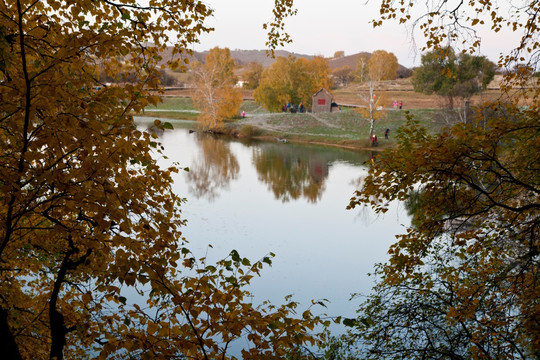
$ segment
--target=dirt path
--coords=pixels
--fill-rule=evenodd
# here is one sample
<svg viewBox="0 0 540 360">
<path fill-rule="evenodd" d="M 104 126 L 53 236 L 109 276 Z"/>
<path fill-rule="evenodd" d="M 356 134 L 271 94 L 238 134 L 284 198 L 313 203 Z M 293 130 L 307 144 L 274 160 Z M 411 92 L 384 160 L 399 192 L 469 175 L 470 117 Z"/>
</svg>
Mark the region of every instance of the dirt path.
<svg viewBox="0 0 540 360">
<path fill-rule="evenodd" d="M 308 113 L 308 115 L 312 116 L 313 118 L 322 123 L 326 126 L 336 128 L 340 128 L 337 125 L 327 121 L 326 120 L 319 117 L 312 113 Z"/>
<path fill-rule="evenodd" d="M 269 131 L 280 132 L 285 132 L 290 129 L 294 127 L 293 122 L 289 126 L 285 121 L 280 124 L 270 123 L 273 118 L 277 117 L 282 115 L 282 113 L 268 113 L 264 114 L 252 113 L 246 113 L 246 117 L 237 123 L 241 125 L 251 125 L 260 129 Z M 325 126 L 335 128 L 339 128 L 339 126 L 319 117 L 315 114 L 311 113 L 304 114 L 310 116 Z"/>
<path fill-rule="evenodd" d="M 255 127 L 259 128 L 263 130 L 278 132 L 283 132 L 287 131 L 290 127 L 282 124 L 278 125 L 269 123 L 270 119 L 282 114 L 278 113 L 258 114 L 254 113 L 246 113 L 246 117 L 237 123 L 241 125 L 241 126 L 246 125 L 251 125 Z"/>
</svg>

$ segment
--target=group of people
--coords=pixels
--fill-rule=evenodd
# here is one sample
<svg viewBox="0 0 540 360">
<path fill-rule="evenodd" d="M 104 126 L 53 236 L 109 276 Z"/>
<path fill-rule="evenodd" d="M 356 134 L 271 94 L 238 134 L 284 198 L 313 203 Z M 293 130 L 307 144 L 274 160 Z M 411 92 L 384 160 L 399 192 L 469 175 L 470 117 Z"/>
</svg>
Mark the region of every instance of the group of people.
<svg viewBox="0 0 540 360">
<path fill-rule="evenodd" d="M 378 146 L 378 139 L 376 135 L 374 133 L 371 137 L 371 143 L 373 147 Z M 389 139 L 389 135 L 390 129 L 388 128 L 387 127 L 384 133 L 385 139 L 387 140 Z"/>
<path fill-rule="evenodd" d="M 401 101 L 394 100 L 393 104 L 393 108 L 396 109 L 397 109 L 398 106 L 400 110 L 401 110 L 403 106 L 403 102 Z"/>
<path fill-rule="evenodd" d="M 288 103 L 287 104 L 282 106 L 282 112 L 287 112 L 296 113 L 296 112 L 300 113 L 304 113 L 306 110 L 302 102 L 298 106 L 294 104 Z"/>
</svg>

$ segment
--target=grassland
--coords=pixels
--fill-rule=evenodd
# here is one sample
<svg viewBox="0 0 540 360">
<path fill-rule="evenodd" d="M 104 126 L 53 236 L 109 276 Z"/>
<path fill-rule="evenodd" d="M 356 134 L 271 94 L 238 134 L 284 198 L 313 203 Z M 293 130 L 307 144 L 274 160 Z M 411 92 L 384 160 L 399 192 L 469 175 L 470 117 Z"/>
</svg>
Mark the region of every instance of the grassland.
<svg viewBox="0 0 540 360">
<path fill-rule="evenodd" d="M 309 113 L 298 114 L 284 113 L 269 113 L 252 100 L 245 100 L 242 105 L 240 111 L 245 111 L 247 117 L 228 120 L 226 124 L 226 132 L 238 137 L 244 137 L 265 138 L 271 140 L 278 138 L 296 142 L 306 142 L 333 145 L 354 148 L 366 148 L 371 146 L 369 139 L 369 121 L 363 117 L 357 108 L 344 107 L 338 112 L 313 114 Z M 395 137 L 397 129 L 405 123 L 407 114 L 411 115 L 430 131 L 434 132 L 439 131 L 444 124 L 434 121 L 436 110 L 432 109 L 426 109 L 398 110 L 390 109 L 384 111 L 384 117 L 375 122 L 375 133 L 378 137 L 381 149 L 395 144 Z M 183 128 L 187 127 L 196 129 L 197 125 L 196 120 L 198 113 L 189 98 L 164 97 L 163 102 L 156 107 L 147 108 L 143 115 L 151 117 L 168 118 L 173 125 Z M 390 140 L 384 140 L 384 133 L 386 128 L 390 129 Z"/>
<path fill-rule="evenodd" d="M 319 143 L 354 148 L 366 148 L 371 147 L 369 139 L 369 121 L 363 117 L 358 107 L 362 105 L 361 98 L 357 95 L 365 90 L 359 84 L 333 91 L 334 101 L 342 105 L 340 112 L 310 114 L 270 113 L 265 110 L 252 99 L 250 92 L 244 92 L 244 100 L 239 112 L 245 111 L 246 118 L 239 117 L 227 121 L 225 131 L 234 136 L 264 138 L 273 140 L 277 138 L 291 141 Z M 437 96 L 414 93 L 409 79 L 398 79 L 381 84 L 378 93 L 385 97 L 388 108 L 382 110 L 383 116 L 375 122 L 375 133 L 378 137 L 380 145 L 379 149 L 394 145 L 396 132 L 407 120 L 407 116 L 411 116 L 421 124 L 428 132 L 435 133 L 447 125 L 442 107 L 444 100 Z M 198 112 L 191 101 L 189 90 L 175 90 L 167 93 L 157 107 L 149 107 L 144 111 L 145 116 L 184 120 L 177 126 L 196 128 Z M 478 104 L 501 96 L 500 90 L 492 88 L 470 99 L 472 104 Z M 402 110 L 391 108 L 393 100 L 403 101 L 404 106 Z M 390 128 L 390 139 L 384 139 L 384 131 Z"/>
</svg>

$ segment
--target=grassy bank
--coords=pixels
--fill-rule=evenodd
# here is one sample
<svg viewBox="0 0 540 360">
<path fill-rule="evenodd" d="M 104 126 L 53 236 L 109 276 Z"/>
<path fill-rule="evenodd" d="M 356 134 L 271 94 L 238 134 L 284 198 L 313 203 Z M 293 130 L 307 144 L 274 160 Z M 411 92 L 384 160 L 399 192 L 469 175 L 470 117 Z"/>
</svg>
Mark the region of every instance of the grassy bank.
<svg viewBox="0 0 540 360">
<path fill-rule="evenodd" d="M 145 109 L 144 113 L 139 115 L 146 116 L 161 117 L 173 119 L 190 120 L 196 121 L 199 113 L 195 108 L 191 99 L 192 98 L 180 97 L 163 97 L 161 103 L 156 106 L 150 106 Z"/>
<path fill-rule="evenodd" d="M 311 114 L 311 113 L 296 114 L 286 113 L 269 113 L 253 101 L 243 101 L 240 111 L 246 111 L 246 118 L 231 119 L 227 124 L 226 131 L 240 137 L 266 138 L 274 140 L 276 138 L 285 139 L 289 141 L 317 143 L 356 148 L 367 148 L 371 147 L 369 139 L 369 120 L 362 117 L 357 108 L 342 108 L 341 112 Z M 378 138 L 381 149 L 395 144 L 395 137 L 397 129 L 405 123 L 407 113 L 413 116 L 430 132 L 438 132 L 445 123 L 435 121 L 437 110 L 431 109 L 422 109 L 400 110 L 390 109 L 385 111 L 384 117 L 375 122 L 375 133 Z M 148 107 L 142 115 L 147 116 L 192 121 L 196 120 L 198 114 L 190 98 L 180 97 L 164 97 L 163 102 L 156 107 Z M 178 123 L 179 127 L 196 127 L 196 123 Z M 386 129 L 390 129 L 390 136 L 388 140 L 384 139 L 384 133 Z"/>
</svg>

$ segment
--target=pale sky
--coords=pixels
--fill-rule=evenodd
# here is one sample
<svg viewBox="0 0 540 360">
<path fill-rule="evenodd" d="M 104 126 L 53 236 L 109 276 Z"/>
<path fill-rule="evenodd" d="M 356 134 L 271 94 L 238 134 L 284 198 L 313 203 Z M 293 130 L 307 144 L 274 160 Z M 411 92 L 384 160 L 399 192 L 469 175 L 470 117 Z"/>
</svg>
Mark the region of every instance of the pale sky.
<svg viewBox="0 0 540 360">
<path fill-rule="evenodd" d="M 286 28 L 294 42 L 281 48 L 298 54 L 332 56 L 337 51 L 344 51 L 346 56 L 365 51 L 384 50 L 395 54 L 400 64 L 409 67 L 420 64 L 420 55 L 411 45 L 411 36 L 405 27 L 394 22 L 388 22 L 381 27 L 373 28 L 369 21 L 377 17 L 379 0 L 371 0 L 366 4 L 366 0 L 294 0 L 294 7 L 299 10 L 297 15 L 286 20 Z M 271 19 L 274 0 L 207 0 L 206 3 L 215 10 L 214 17 L 207 23 L 214 27 L 215 32 L 201 36 L 201 44 L 194 44 L 194 50 L 203 51 L 217 46 L 243 50 L 265 50 L 266 35 L 261 25 Z M 482 36 L 481 55 L 487 56 L 491 61 L 497 62 L 500 51 L 507 51 L 517 42 L 517 35 L 500 33 L 495 36 L 486 30 L 487 36 Z M 423 44 L 423 38 L 417 34 L 415 39 L 418 47 Z"/>
</svg>

